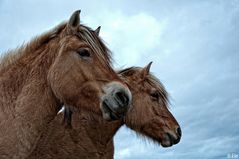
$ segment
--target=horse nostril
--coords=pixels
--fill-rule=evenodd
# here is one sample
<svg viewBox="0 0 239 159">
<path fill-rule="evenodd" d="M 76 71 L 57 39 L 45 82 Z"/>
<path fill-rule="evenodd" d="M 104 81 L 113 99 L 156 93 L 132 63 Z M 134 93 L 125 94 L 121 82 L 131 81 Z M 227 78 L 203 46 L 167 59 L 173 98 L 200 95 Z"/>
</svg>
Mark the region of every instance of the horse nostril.
<svg viewBox="0 0 239 159">
<path fill-rule="evenodd" d="M 170 141 L 171 145 L 174 144 L 175 144 L 179 143 L 180 139 L 182 138 L 179 136 L 175 138 L 175 136 L 169 133 L 166 133 L 168 138 Z"/>
<path fill-rule="evenodd" d="M 129 97 L 123 92 L 117 92 L 116 91 L 115 96 L 122 104 L 127 105 L 129 104 Z"/>
<path fill-rule="evenodd" d="M 181 137 L 182 134 L 181 129 L 179 126 L 176 131 L 177 131 L 178 136 Z"/>
</svg>

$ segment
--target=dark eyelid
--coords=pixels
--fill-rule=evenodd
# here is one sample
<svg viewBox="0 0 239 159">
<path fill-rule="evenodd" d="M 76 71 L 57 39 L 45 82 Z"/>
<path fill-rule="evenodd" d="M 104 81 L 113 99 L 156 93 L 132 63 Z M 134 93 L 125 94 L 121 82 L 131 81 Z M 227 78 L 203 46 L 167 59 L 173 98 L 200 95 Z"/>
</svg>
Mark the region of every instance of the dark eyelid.
<svg viewBox="0 0 239 159">
<path fill-rule="evenodd" d="M 154 92 L 150 93 L 151 97 L 158 99 L 160 94 L 159 93 L 158 91 L 152 91 Z"/>
<path fill-rule="evenodd" d="M 91 56 L 90 51 L 90 49 L 86 48 L 80 48 L 77 50 L 77 54 L 78 53 L 80 57 L 85 58 L 89 58 Z"/>
</svg>

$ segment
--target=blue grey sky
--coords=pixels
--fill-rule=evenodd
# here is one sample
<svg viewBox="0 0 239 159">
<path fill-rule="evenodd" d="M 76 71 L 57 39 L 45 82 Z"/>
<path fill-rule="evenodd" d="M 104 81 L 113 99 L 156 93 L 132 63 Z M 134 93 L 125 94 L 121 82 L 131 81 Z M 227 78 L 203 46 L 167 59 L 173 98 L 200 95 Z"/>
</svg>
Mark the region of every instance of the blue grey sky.
<svg viewBox="0 0 239 159">
<path fill-rule="evenodd" d="M 126 128 L 120 129 L 115 138 L 115 159 L 166 159 L 170 158 L 187 159 L 197 158 L 202 159 L 226 159 L 229 153 L 239 154 L 239 57 L 239 0 L 176 0 L 128 1 L 124 0 L 110 1 L 105 1 L 90 0 L 86 1 L 76 0 L 66 1 L 54 0 L 0 0 L 0 52 L 2 53 L 11 48 L 15 48 L 35 36 L 53 27 L 62 21 L 68 19 L 72 12 L 78 9 L 82 10 L 81 19 L 83 23 L 93 28 L 102 25 L 101 35 L 113 53 L 115 69 L 130 66 L 143 66 L 153 60 L 152 71 L 165 85 L 171 96 L 171 111 L 177 119 L 182 127 L 183 135 L 181 142 L 170 148 L 163 148 L 141 139 L 132 131 Z"/>
</svg>

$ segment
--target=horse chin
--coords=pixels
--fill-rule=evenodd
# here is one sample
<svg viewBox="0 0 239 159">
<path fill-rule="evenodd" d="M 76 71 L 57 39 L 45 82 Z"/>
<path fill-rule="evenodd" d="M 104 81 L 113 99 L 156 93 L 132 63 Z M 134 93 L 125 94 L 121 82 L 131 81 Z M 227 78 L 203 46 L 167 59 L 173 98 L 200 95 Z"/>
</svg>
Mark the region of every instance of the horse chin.
<svg viewBox="0 0 239 159">
<path fill-rule="evenodd" d="M 170 140 L 166 140 L 161 142 L 161 146 L 165 148 L 170 147 L 173 145 L 171 141 Z"/>
<path fill-rule="evenodd" d="M 148 136 L 148 135 L 145 137 L 154 143 L 160 145 L 164 148 L 170 147 L 173 146 L 173 143 L 169 137 L 163 137 L 165 138 L 158 137 Z"/>
<path fill-rule="evenodd" d="M 176 145 L 175 141 L 176 140 L 172 137 L 173 136 L 168 133 L 165 133 L 162 140 L 161 141 L 161 146 L 165 148 L 173 146 L 175 143 Z"/>
</svg>

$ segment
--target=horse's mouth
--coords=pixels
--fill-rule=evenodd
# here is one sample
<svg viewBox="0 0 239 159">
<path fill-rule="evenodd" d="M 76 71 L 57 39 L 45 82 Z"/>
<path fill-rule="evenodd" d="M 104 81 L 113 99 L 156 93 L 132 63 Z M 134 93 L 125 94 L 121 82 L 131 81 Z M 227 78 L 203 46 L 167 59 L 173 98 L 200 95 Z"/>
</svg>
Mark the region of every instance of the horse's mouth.
<svg viewBox="0 0 239 159">
<path fill-rule="evenodd" d="M 155 143 L 159 144 L 160 145 L 165 148 L 170 147 L 174 145 L 172 141 L 171 140 L 167 140 L 159 138 L 156 139 L 151 137 L 148 137 L 149 140 L 154 142 Z"/>
<path fill-rule="evenodd" d="M 173 146 L 173 143 L 169 140 L 165 141 L 161 141 L 161 143 L 160 143 L 162 147 L 166 148 L 169 147 Z"/>
<path fill-rule="evenodd" d="M 103 114 L 104 113 L 110 118 L 107 118 L 105 119 L 110 121 L 111 120 L 117 120 L 121 118 L 123 116 L 117 113 L 113 110 L 112 109 L 105 100 L 104 102 L 103 100 L 102 106 L 103 110 Z"/>
<path fill-rule="evenodd" d="M 163 148 L 164 147 L 167 148 L 165 147 L 170 147 L 177 144 L 180 140 L 180 137 L 176 138 L 172 135 L 170 133 L 166 133 L 164 136 L 163 140 L 161 140 L 161 144 Z"/>
<path fill-rule="evenodd" d="M 166 133 L 162 136 L 153 135 L 153 136 L 149 134 L 143 134 L 143 136 L 146 135 L 149 140 L 160 145 L 165 148 L 170 147 L 177 144 L 178 142 L 179 144 L 180 138 L 176 138 L 172 135 L 170 133 L 164 132 Z"/>
</svg>

